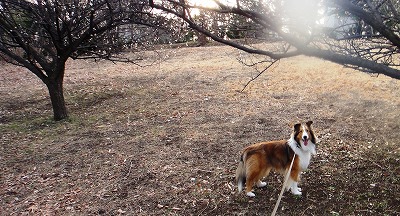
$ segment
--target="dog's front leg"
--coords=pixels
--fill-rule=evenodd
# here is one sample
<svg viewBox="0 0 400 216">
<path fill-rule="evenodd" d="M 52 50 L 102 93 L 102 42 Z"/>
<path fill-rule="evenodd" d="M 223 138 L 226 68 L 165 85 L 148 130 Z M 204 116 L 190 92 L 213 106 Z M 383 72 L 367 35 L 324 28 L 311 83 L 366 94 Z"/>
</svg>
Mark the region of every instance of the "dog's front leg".
<svg viewBox="0 0 400 216">
<path fill-rule="evenodd" d="M 298 187 L 298 182 L 293 180 L 292 178 L 289 178 L 287 184 L 286 189 L 291 191 L 293 193 L 291 194 L 298 195 L 302 195 L 301 188 Z"/>
<path fill-rule="evenodd" d="M 301 188 L 298 187 L 298 182 L 294 181 L 292 181 L 292 184 L 290 189 L 291 189 L 292 194 L 297 195 L 302 195 Z"/>
</svg>

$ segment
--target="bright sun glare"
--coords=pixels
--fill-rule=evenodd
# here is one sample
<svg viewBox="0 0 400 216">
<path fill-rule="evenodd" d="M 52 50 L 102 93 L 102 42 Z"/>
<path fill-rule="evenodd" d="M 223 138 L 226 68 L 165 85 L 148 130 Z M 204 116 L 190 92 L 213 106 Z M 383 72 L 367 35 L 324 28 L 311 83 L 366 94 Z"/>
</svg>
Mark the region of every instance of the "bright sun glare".
<svg viewBox="0 0 400 216">
<path fill-rule="evenodd" d="M 190 3 L 197 6 L 210 7 L 210 8 L 217 7 L 217 5 L 214 1 L 210 0 L 189 0 Z"/>
<path fill-rule="evenodd" d="M 321 16 L 323 12 L 320 7 L 317 0 L 286 0 L 278 4 L 267 4 L 272 11 L 279 10 L 283 11 L 286 17 L 285 23 L 282 27 L 282 30 L 287 33 L 294 31 L 299 31 L 311 33 L 309 28 L 316 24 L 323 24 L 324 20 Z M 194 6 L 198 6 L 210 8 L 216 8 L 219 6 L 212 0 L 188 0 L 188 3 Z M 236 6 L 236 0 L 218 0 L 223 4 L 230 6 Z M 191 9 L 191 15 L 196 16 L 200 15 L 200 10 L 195 8 Z"/>
<path fill-rule="evenodd" d="M 219 6 L 212 0 L 189 0 L 189 3 L 195 6 L 198 6 L 210 8 L 215 8 Z M 235 3 L 237 1 L 233 0 L 220 0 L 220 2 L 227 5 L 231 5 Z M 199 9 L 192 9 L 191 15 L 199 15 L 200 13 Z"/>
</svg>

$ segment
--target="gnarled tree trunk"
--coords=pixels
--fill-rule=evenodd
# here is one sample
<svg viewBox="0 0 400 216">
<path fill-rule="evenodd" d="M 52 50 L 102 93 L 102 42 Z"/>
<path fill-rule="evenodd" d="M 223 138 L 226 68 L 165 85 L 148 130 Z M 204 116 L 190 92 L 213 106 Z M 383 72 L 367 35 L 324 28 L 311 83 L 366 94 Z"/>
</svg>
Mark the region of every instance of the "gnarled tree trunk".
<svg viewBox="0 0 400 216">
<path fill-rule="evenodd" d="M 52 80 L 47 83 L 46 84 L 49 92 L 53 110 L 54 116 L 54 120 L 57 121 L 64 119 L 68 117 L 68 115 L 64 98 L 63 89 L 63 80 L 61 79 L 55 79 L 57 80 Z"/>
<path fill-rule="evenodd" d="M 53 64 L 54 67 L 50 67 L 46 69 L 51 69 L 51 71 L 45 71 L 49 75 L 41 79 L 46 85 L 48 89 L 53 110 L 54 118 L 55 121 L 66 119 L 68 116 L 67 110 L 64 97 L 63 87 L 63 83 L 65 71 L 65 64 L 67 57 L 62 58 L 58 58 L 56 63 Z"/>
</svg>

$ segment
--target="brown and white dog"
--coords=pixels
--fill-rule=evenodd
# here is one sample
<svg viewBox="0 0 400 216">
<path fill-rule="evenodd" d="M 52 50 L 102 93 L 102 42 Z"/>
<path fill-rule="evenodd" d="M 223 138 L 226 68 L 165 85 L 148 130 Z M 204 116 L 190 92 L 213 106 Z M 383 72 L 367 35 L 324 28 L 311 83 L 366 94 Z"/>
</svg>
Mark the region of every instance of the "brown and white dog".
<svg viewBox="0 0 400 216">
<path fill-rule="evenodd" d="M 296 156 L 290 173 L 290 177 L 286 186 L 286 189 L 291 191 L 294 195 L 301 195 L 301 188 L 298 187 L 298 183 L 300 179 L 300 175 L 302 171 L 306 170 L 310 163 L 311 155 L 316 155 L 316 141 L 317 139 L 311 127 L 312 121 L 304 123 L 295 124 L 290 139 L 286 140 L 263 142 L 251 145 L 245 148 L 242 153 L 236 173 L 236 179 L 238 186 L 239 192 L 241 192 L 246 182 L 246 195 L 253 198 L 256 195 L 252 192 L 252 188 L 255 183 L 259 187 L 263 187 L 267 184 L 261 181 L 262 178 L 267 176 L 272 169 L 284 175 L 287 173 L 293 158 L 296 153 Z"/>
</svg>

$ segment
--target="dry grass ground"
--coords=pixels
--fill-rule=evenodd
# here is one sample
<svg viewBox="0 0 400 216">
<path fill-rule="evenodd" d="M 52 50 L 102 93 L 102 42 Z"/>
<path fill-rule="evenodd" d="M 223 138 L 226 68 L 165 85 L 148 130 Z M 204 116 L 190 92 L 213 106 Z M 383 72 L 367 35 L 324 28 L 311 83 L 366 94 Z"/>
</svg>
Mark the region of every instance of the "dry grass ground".
<svg viewBox="0 0 400 216">
<path fill-rule="evenodd" d="M 139 67 L 132 64 L 115 64 L 108 62 L 68 61 L 65 83 L 65 94 L 71 118 L 67 121 L 53 122 L 48 94 L 43 84 L 22 68 L 1 64 L 0 80 L 0 215 L 261 215 L 270 214 L 278 196 L 282 181 L 282 176 L 272 175 L 267 178 L 268 187 L 255 190 L 256 198 L 250 199 L 238 193 L 233 181 L 240 150 L 245 146 L 260 141 L 275 139 L 287 139 L 291 130 L 288 124 L 311 119 L 321 140 L 317 148 L 318 152 L 302 179 L 303 197 L 296 197 L 285 193 L 278 211 L 280 215 L 400 215 L 400 169 L 399 165 L 400 113 L 400 81 L 381 76 L 375 77 L 328 62 L 306 57 L 298 57 L 282 61 L 251 84 L 243 93 L 239 92 L 250 78 L 256 75 L 255 71 L 236 62 L 239 52 L 224 46 L 197 48 L 186 48 L 143 53 L 150 61 L 169 55 L 166 59 L 147 67 Z"/>
</svg>

